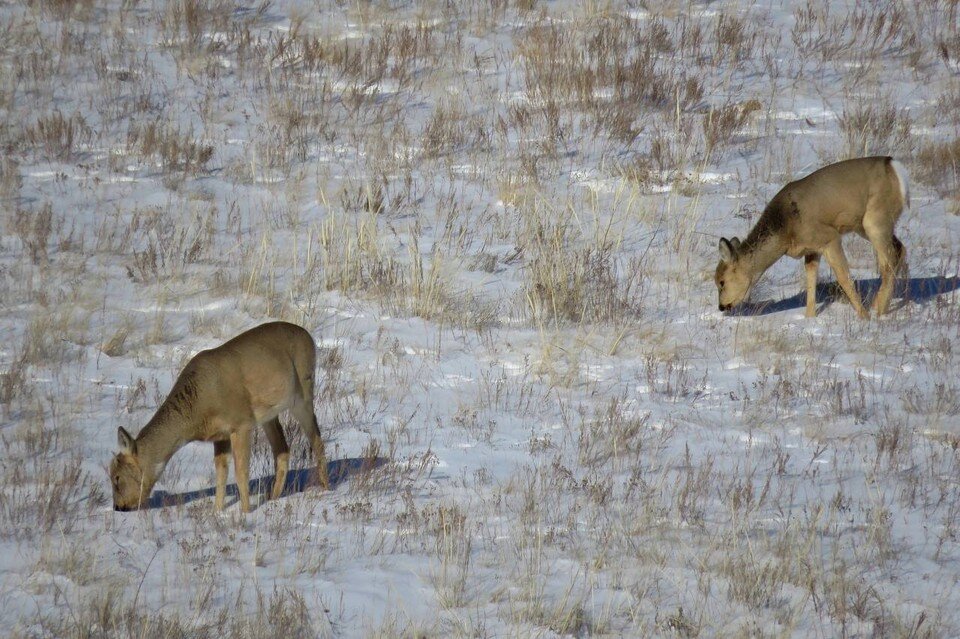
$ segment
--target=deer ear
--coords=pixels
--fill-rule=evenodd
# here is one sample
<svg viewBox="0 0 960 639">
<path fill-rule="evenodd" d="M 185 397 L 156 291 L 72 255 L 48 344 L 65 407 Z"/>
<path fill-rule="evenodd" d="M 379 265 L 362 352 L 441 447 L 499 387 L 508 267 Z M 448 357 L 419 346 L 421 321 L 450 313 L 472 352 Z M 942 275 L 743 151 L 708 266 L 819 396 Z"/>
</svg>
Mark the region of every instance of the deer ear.
<svg viewBox="0 0 960 639">
<path fill-rule="evenodd" d="M 132 436 L 122 427 L 118 427 L 118 444 L 122 452 L 134 455 L 136 455 L 136 442 Z"/>
<path fill-rule="evenodd" d="M 734 237 L 729 240 L 733 248 L 734 254 L 738 254 L 740 249 L 741 242 L 739 238 Z"/>
<path fill-rule="evenodd" d="M 733 238 L 733 242 L 736 242 L 736 244 L 725 238 L 721 238 L 719 242 L 719 248 L 720 258 L 722 262 L 732 262 L 736 256 L 736 250 L 739 245 L 739 241 L 737 238 Z"/>
</svg>

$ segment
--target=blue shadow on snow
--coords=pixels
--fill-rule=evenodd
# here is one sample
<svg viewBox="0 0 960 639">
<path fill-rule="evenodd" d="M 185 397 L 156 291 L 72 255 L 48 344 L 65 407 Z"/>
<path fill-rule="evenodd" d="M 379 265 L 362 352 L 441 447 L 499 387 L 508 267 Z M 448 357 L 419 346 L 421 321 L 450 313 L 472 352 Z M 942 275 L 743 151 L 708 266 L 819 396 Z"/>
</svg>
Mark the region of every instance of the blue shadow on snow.
<svg viewBox="0 0 960 639">
<path fill-rule="evenodd" d="M 349 458 L 327 462 L 327 469 L 330 481 L 330 491 L 334 489 L 353 475 L 367 472 L 386 463 L 387 459 L 382 457 L 373 458 Z M 170 493 L 159 489 L 151 494 L 147 508 L 152 509 L 186 504 L 199 499 L 209 498 L 215 496 L 215 487 L 181 493 Z M 305 468 L 288 471 L 281 497 L 303 492 L 309 487 L 315 485 L 312 476 L 314 469 Z M 276 475 L 266 475 L 249 481 L 251 499 L 269 494 Z M 226 486 L 226 494 L 228 498 L 237 498 L 239 494 L 236 483 L 231 483 Z"/>
<path fill-rule="evenodd" d="M 902 279 L 897 281 L 894 292 L 894 299 L 898 298 L 919 303 L 923 303 L 937 296 L 960 289 L 960 277 L 937 277 Z M 806 292 L 803 291 L 795 295 L 778 301 L 760 302 L 746 302 L 726 313 L 732 316 L 756 316 L 803 308 L 806 304 Z M 838 300 L 845 300 L 845 294 L 835 281 L 817 285 L 818 312 Z M 864 305 L 868 306 L 879 289 L 880 278 L 855 281 L 855 285 L 863 301 Z"/>
</svg>

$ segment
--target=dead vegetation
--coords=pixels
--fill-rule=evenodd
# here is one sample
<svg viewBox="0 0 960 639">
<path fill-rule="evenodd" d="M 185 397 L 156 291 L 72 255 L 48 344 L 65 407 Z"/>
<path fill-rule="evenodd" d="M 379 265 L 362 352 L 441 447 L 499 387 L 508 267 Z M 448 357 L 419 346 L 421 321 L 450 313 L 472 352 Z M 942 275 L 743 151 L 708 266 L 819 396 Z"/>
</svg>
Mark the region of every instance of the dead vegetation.
<svg viewBox="0 0 960 639">
<path fill-rule="evenodd" d="M 952 196 L 955 200 L 960 194 L 960 140 L 960 136 L 951 141 L 941 142 L 932 141 L 922 145 L 917 152 L 916 162 L 918 170 L 916 178 L 934 187 L 941 195 Z"/>
<path fill-rule="evenodd" d="M 178 126 L 170 123 L 154 122 L 141 126 L 132 126 L 127 135 L 127 152 L 140 158 L 142 162 L 156 166 L 163 174 L 177 172 L 189 175 L 203 170 L 213 156 L 214 146 L 197 141 L 192 131 L 181 132 Z"/>
<path fill-rule="evenodd" d="M 776 187 L 822 161 L 872 153 L 897 155 L 913 177 L 916 215 L 904 224 L 916 288 L 950 285 L 957 273 L 949 212 L 958 184 L 957 2 L 799 2 L 787 8 L 744 3 L 492 1 L 437 4 L 319 2 L 306 6 L 190 0 L 157 4 L 38 1 L 0 6 L 0 335 L 0 538 L 20 560 L 0 580 L 12 612 L 1 625 L 10 636 L 176 637 L 606 635 L 679 637 L 793 635 L 934 637 L 957 634 L 949 587 L 936 600 L 903 584 L 949 584 L 957 557 L 957 389 L 952 341 L 960 318 L 952 290 L 905 304 L 882 322 L 862 327 L 837 303 L 822 324 L 799 326 L 789 309 L 767 315 L 719 318 L 707 293 L 718 233 L 757 214 Z M 212 517 L 203 495 L 127 518 L 107 512 L 103 471 L 117 425 L 137 429 L 178 367 L 193 353 L 269 317 L 302 322 L 322 339 L 319 414 L 333 459 L 351 470 L 330 495 L 296 490 L 244 520 Z M 165 492 L 179 498 L 213 485 L 207 449 L 171 466 Z M 773 274 L 764 294 L 787 305 L 799 287 L 793 271 Z M 368 618 L 358 617 L 356 575 L 383 606 Z M 853 269 L 871 269 L 873 255 L 851 251 Z M 294 468 L 304 468 L 306 442 L 294 441 Z"/>
</svg>

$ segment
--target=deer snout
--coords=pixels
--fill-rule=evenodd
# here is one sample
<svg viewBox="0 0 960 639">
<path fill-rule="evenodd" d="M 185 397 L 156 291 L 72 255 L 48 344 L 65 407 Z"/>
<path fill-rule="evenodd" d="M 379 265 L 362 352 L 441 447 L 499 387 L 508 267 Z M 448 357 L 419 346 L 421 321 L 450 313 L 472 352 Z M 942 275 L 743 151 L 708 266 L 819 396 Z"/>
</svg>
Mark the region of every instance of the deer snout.
<svg viewBox="0 0 960 639">
<path fill-rule="evenodd" d="M 724 312 L 733 307 L 729 304 L 725 304 L 727 305 L 721 303 L 720 305 L 719 303 L 719 311 Z"/>
</svg>

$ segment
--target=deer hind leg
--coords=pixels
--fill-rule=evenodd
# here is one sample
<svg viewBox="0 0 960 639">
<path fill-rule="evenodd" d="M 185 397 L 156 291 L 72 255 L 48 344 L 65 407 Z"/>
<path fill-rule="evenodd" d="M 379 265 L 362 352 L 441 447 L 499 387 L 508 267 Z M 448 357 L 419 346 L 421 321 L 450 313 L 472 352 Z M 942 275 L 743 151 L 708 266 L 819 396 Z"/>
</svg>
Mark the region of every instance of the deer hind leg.
<svg viewBox="0 0 960 639">
<path fill-rule="evenodd" d="M 864 224 L 864 229 L 867 236 L 873 245 L 876 253 L 878 269 L 881 277 L 881 284 L 871 306 L 879 315 L 887 312 L 895 284 L 897 272 L 901 267 L 905 257 L 905 251 L 903 245 L 893 234 L 889 228 L 884 228 L 884 225 L 872 224 L 865 217 Z"/>
<path fill-rule="evenodd" d="M 330 487 L 324 443 L 323 443 L 312 404 L 299 399 L 292 410 L 293 414 L 310 444 L 317 464 L 316 473 L 317 483 L 325 490 Z"/>
<path fill-rule="evenodd" d="M 216 475 L 215 502 L 215 506 L 216 510 L 221 511 L 224 507 L 226 486 L 228 475 L 229 456 L 231 451 L 231 444 L 229 440 L 221 440 L 219 441 L 214 441 L 214 459 Z"/>
<path fill-rule="evenodd" d="M 897 266 L 895 272 L 895 277 L 899 278 L 909 282 L 910 276 L 906 256 L 906 249 L 900 240 L 893 234 L 892 239 L 897 255 Z M 910 297 L 910 292 L 909 285 L 902 290 L 901 294 L 905 299 Z"/>
<path fill-rule="evenodd" d="M 860 296 L 855 287 L 850 275 L 849 268 L 842 246 L 841 238 L 839 235 L 825 247 L 822 253 L 834 273 L 841 288 L 847 296 L 859 316 L 863 318 L 869 317 L 869 313 L 863 306 Z"/>
<path fill-rule="evenodd" d="M 892 241 L 897 254 L 897 265 L 896 272 L 899 277 L 904 278 L 909 278 L 909 271 L 906 259 L 906 249 L 900 240 L 894 235 L 892 235 Z"/>
<path fill-rule="evenodd" d="M 230 444 L 233 452 L 235 475 L 240 499 L 241 509 L 244 513 L 250 512 L 249 477 L 250 444 L 251 430 L 248 425 L 238 429 L 230 435 Z"/>
<path fill-rule="evenodd" d="M 262 425 L 271 448 L 274 457 L 275 467 L 275 478 L 270 497 L 273 500 L 279 498 L 284 487 L 289 467 L 289 448 L 281 428 L 279 418 L 275 418 Z"/>
<path fill-rule="evenodd" d="M 804 256 L 806 280 L 806 317 L 816 317 L 816 291 L 820 254 L 816 253 L 812 253 Z"/>
</svg>

